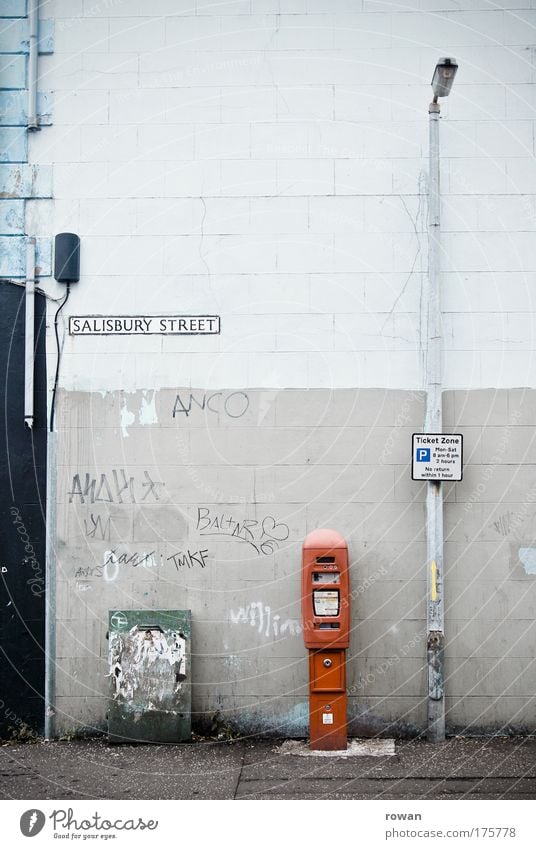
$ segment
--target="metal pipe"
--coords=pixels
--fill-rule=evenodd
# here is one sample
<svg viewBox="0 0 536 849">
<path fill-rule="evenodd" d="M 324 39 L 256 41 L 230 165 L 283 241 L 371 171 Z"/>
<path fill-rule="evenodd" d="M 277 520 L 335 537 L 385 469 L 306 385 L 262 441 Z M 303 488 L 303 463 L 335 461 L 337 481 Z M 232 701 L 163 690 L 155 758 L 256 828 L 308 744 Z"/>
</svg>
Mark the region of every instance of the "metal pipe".
<svg viewBox="0 0 536 849">
<path fill-rule="evenodd" d="M 28 74 L 28 102 L 27 129 L 31 131 L 40 129 L 37 111 L 38 64 L 38 40 L 39 18 L 39 0 L 28 0 L 29 43 Z"/>
<path fill-rule="evenodd" d="M 26 245 L 26 271 L 25 294 L 25 353 L 24 376 L 24 422 L 31 429 L 34 423 L 34 377 L 35 345 L 35 275 L 36 253 L 36 240 L 32 237 L 28 237 Z"/>
<path fill-rule="evenodd" d="M 428 223 L 428 259 L 425 379 L 426 383 L 426 409 L 424 430 L 428 433 L 442 433 L 442 350 L 440 287 L 440 182 L 439 129 L 440 106 L 434 99 L 429 108 L 429 200 Z M 427 647 L 428 683 L 427 739 L 431 742 L 442 742 L 445 738 L 444 674 L 443 666 L 444 656 L 443 539 L 443 496 L 441 481 L 428 481 L 427 485 L 426 506 L 427 581 Z"/>
</svg>

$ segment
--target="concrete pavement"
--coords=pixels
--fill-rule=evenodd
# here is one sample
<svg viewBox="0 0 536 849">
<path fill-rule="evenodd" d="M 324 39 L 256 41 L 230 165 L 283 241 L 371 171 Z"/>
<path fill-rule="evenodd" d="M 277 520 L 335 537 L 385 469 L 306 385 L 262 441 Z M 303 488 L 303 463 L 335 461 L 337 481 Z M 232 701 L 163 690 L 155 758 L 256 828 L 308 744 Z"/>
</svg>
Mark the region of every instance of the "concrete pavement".
<svg viewBox="0 0 536 849">
<path fill-rule="evenodd" d="M 288 751 L 282 741 L 246 738 L 227 742 L 199 739 L 192 743 L 173 746 L 129 745 L 109 746 L 104 739 L 0 745 L 0 796 L 6 799 L 332 799 L 536 799 L 536 738 L 495 738 L 483 739 L 455 738 L 437 746 L 416 740 L 396 741 L 394 756 L 326 757 L 304 757 Z"/>
</svg>

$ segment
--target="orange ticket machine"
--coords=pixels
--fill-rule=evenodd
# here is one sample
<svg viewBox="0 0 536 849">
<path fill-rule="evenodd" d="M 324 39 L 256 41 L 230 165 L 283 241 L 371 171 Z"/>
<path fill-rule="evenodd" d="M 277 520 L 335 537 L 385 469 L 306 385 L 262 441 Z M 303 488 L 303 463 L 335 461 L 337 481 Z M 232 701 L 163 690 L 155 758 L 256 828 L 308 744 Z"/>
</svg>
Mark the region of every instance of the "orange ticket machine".
<svg viewBox="0 0 536 849">
<path fill-rule="evenodd" d="M 334 530 L 318 529 L 308 534 L 303 545 L 302 570 L 302 609 L 304 644 L 309 650 L 310 747 L 314 750 L 344 750 L 347 746 L 346 650 L 349 645 L 350 613 L 348 558 L 348 547 L 344 538 Z"/>
</svg>

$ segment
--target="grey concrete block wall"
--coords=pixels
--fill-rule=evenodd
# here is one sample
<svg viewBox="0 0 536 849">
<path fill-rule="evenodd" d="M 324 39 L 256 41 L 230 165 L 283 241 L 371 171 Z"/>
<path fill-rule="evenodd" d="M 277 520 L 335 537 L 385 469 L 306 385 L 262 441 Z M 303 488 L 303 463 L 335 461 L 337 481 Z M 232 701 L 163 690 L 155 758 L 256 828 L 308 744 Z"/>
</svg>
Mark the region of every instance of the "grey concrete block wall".
<svg viewBox="0 0 536 849">
<path fill-rule="evenodd" d="M 191 608 L 193 629 L 193 707 L 196 718 L 208 720 L 216 714 L 245 731 L 277 734 L 307 733 L 307 657 L 300 625 L 300 567 L 302 538 L 315 527 L 333 527 L 346 536 L 350 547 L 353 627 L 348 659 L 350 733 L 418 733 L 426 723 L 425 616 L 426 573 L 424 487 L 410 479 L 411 433 L 422 429 L 423 399 L 420 393 L 382 390 L 212 390 L 183 388 L 137 393 L 59 393 L 57 565 L 58 588 L 57 675 L 57 726 L 60 733 L 78 726 L 104 727 L 106 706 L 107 611 L 112 608 Z M 508 726 L 534 730 L 526 668 L 532 663 L 536 606 L 536 491 L 530 423 L 536 391 L 445 392 L 445 428 L 466 437 L 465 480 L 445 490 L 445 569 L 448 723 L 450 729 L 497 730 Z"/>
</svg>

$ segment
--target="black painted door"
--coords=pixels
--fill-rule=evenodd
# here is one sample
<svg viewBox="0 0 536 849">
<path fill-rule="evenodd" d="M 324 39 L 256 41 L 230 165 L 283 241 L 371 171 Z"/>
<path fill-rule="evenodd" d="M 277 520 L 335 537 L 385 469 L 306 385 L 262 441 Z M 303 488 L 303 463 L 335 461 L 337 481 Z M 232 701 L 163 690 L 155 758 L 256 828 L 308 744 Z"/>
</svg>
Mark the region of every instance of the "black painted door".
<svg viewBox="0 0 536 849">
<path fill-rule="evenodd" d="M 42 734 L 44 722 L 45 632 L 46 447 L 47 439 L 45 333 L 45 298 L 37 293 L 35 305 L 35 425 L 32 430 L 24 424 L 24 353 L 25 289 L 0 280 L 0 374 L 1 378 L 0 463 L 0 737 L 22 737 L 30 733 Z"/>
</svg>

